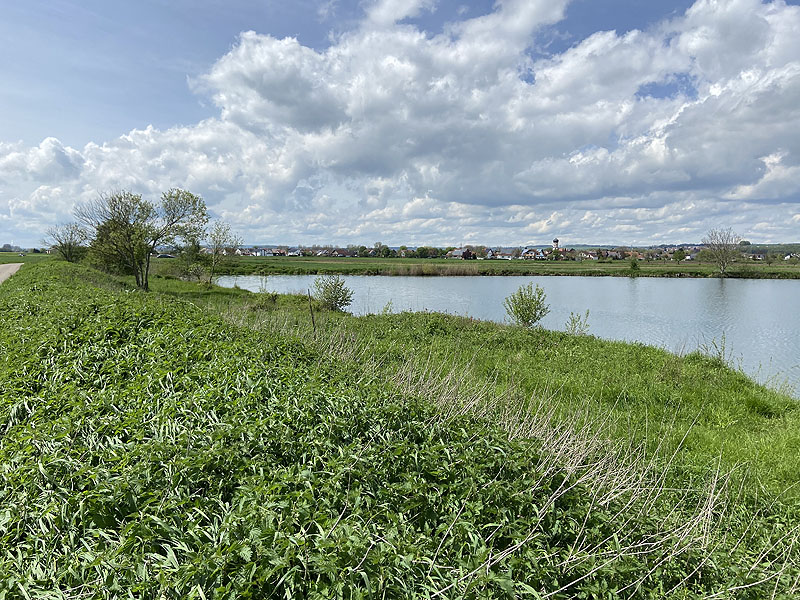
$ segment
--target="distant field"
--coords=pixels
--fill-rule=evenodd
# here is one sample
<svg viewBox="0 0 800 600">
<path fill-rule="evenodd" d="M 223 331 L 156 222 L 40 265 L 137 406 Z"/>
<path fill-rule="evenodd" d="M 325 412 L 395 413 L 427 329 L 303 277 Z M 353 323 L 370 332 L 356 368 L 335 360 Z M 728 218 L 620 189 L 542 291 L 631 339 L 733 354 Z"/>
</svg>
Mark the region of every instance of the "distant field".
<svg viewBox="0 0 800 600">
<path fill-rule="evenodd" d="M 24 253 L 24 256 L 20 256 L 20 253 L 16 252 L 0 252 L 0 264 L 15 263 L 34 263 L 54 258 L 53 256 L 45 254 L 34 254 Z"/>
<path fill-rule="evenodd" d="M 220 274 L 253 274 L 258 275 L 281 274 L 307 274 L 334 273 L 360 275 L 462 276 L 467 275 L 555 275 L 610 276 L 628 276 L 633 275 L 655 277 L 710 277 L 716 274 L 715 266 L 710 263 L 686 262 L 639 261 L 637 271 L 632 271 L 628 259 L 610 262 L 588 261 L 577 262 L 567 261 L 487 260 L 465 261 L 450 259 L 380 258 L 277 257 L 242 257 L 234 259 L 224 266 Z M 791 264 L 740 262 L 731 267 L 730 277 L 800 279 L 800 264 Z"/>
</svg>

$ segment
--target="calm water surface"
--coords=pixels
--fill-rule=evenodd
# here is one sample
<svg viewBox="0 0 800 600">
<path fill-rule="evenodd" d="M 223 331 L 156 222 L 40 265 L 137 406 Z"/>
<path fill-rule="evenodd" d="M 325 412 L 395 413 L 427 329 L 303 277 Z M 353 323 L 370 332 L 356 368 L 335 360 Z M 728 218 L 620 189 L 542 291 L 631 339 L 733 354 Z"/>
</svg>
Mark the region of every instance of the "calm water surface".
<svg viewBox="0 0 800 600">
<path fill-rule="evenodd" d="M 682 353 L 705 347 L 711 350 L 722 347 L 731 362 L 759 381 L 777 388 L 788 383 L 800 396 L 800 280 L 744 280 L 593 277 L 480 277 L 412 277 L 342 276 L 354 293 L 354 301 L 350 309 L 354 314 L 381 312 L 391 301 L 391 311 L 437 311 L 501 322 L 506 318 L 502 300 L 521 285 L 533 282 L 545 288 L 551 311 L 540 323 L 548 329 L 563 329 L 571 312 L 584 313 L 588 308 L 590 333 L 603 338 L 640 342 Z M 218 278 L 219 285 L 231 287 L 235 285 L 252 291 L 303 292 L 312 287 L 315 276 L 231 276 Z"/>
</svg>

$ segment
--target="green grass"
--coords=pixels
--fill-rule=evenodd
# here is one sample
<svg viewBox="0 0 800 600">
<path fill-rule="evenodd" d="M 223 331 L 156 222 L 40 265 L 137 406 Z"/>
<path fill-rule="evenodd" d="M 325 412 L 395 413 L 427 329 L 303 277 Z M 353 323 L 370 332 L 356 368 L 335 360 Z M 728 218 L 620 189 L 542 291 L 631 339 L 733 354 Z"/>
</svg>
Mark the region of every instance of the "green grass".
<svg viewBox="0 0 800 600">
<path fill-rule="evenodd" d="M 309 326 L 307 298 L 247 293 L 155 278 L 151 295 L 133 291 L 128 281 L 58 261 L 27 266 L 0 288 L 0 597 L 135 598 L 599 598 L 790 597 L 798 591 L 797 514 L 791 497 L 771 494 L 794 476 L 785 458 L 773 479 L 757 469 L 746 478 L 734 479 L 730 467 L 739 460 L 717 451 L 733 444 L 757 466 L 760 459 L 742 443 L 743 432 L 791 435 L 796 410 L 790 398 L 766 391 L 712 358 L 696 355 L 680 358 L 657 350 L 544 331 L 525 331 L 443 315 L 393 315 L 358 318 L 319 311 L 316 332 Z M 656 444 L 656 434 L 639 428 L 661 421 L 665 432 L 677 434 L 691 419 L 720 436 L 720 445 L 704 430 L 699 442 Z M 740 495 L 725 482 L 747 486 Z"/>
<path fill-rule="evenodd" d="M 746 483 L 748 493 L 800 497 L 800 456 L 793 450 L 800 446 L 800 404 L 790 394 L 759 385 L 739 371 L 728 366 L 721 357 L 692 353 L 682 357 L 655 347 L 539 329 L 531 330 L 437 313 L 406 313 L 358 317 L 326 312 L 317 315 L 318 337 L 322 344 L 335 345 L 337 338 L 350 339 L 349 352 L 361 352 L 380 364 L 381 374 L 389 377 L 410 369 L 420 372 L 440 371 L 442 376 L 456 376 L 464 387 L 488 389 L 488 412 L 510 403 L 523 412 L 545 401 L 560 422 L 580 418 L 579 424 L 597 424 L 608 437 L 645 445 L 650 451 L 677 458 L 687 470 L 703 472 L 720 465 Z M 252 294 L 244 291 L 214 288 L 201 302 L 211 311 L 227 315 L 235 322 L 304 339 L 313 338 L 307 301 L 303 296 Z M 184 283 L 164 280 L 162 291 L 180 297 L 187 293 Z"/>
<path fill-rule="evenodd" d="M 24 256 L 19 256 L 19 253 L 15 252 L 0 252 L 0 264 L 17 263 L 37 263 L 55 258 L 53 256 L 42 253 L 35 254 L 31 253 L 24 253 Z"/>
<path fill-rule="evenodd" d="M 632 272 L 628 260 L 610 261 L 568 261 L 496 260 L 464 261 L 449 259 L 412 259 L 302 257 L 240 257 L 227 261 L 220 274 L 252 275 L 289 274 L 314 274 L 333 273 L 359 275 L 461 276 L 466 275 L 571 275 L 594 276 L 630 276 Z M 712 263 L 659 261 L 640 261 L 635 276 L 666 277 L 712 277 L 718 275 L 715 267 Z M 751 278 L 800 278 L 800 264 L 782 264 L 778 261 L 771 265 L 753 262 L 740 262 L 733 265 L 728 276 Z M 166 258 L 156 262 L 160 268 L 169 269 L 170 265 Z"/>
</svg>

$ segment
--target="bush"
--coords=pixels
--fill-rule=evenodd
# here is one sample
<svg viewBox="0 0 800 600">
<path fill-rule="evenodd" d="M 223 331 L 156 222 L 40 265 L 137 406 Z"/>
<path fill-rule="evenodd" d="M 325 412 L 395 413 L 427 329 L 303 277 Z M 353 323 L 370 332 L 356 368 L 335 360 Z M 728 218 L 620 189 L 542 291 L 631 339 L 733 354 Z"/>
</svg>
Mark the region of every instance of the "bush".
<svg viewBox="0 0 800 600">
<path fill-rule="evenodd" d="M 587 335 L 589 330 L 588 320 L 589 314 L 588 308 L 583 316 L 579 313 L 571 312 L 565 327 L 566 332 L 572 335 Z"/>
<path fill-rule="evenodd" d="M 529 283 L 528 285 L 522 286 L 515 292 L 503 300 L 508 317 L 517 325 L 529 328 L 533 326 L 551 311 L 545 301 L 546 299 L 544 289 L 537 284 Z"/>
<path fill-rule="evenodd" d="M 342 311 L 352 303 L 353 291 L 346 286 L 343 279 L 338 275 L 321 275 L 314 280 L 314 298 L 320 302 L 324 307 L 330 310 Z"/>
</svg>

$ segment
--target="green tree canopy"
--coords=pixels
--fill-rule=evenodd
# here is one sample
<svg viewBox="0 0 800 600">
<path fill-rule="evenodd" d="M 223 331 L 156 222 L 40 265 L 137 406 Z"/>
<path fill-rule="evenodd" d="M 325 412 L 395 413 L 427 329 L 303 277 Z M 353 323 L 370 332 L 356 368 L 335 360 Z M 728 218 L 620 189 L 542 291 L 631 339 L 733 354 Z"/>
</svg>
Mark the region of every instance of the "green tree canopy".
<svg viewBox="0 0 800 600">
<path fill-rule="evenodd" d="M 151 256 L 158 245 L 175 244 L 178 239 L 196 239 L 201 237 L 208 219 L 205 203 L 201 197 L 185 190 L 175 188 L 163 193 L 158 204 L 143 199 L 141 195 L 124 190 L 100 195 L 97 199 L 81 206 L 75 212 L 80 222 L 88 228 L 91 238 L 90 251 L 97 262 L 107 270 L 133 274 L 138 287 L 146 291 L 149 287 L 149 272 Z"/>
</svg>

